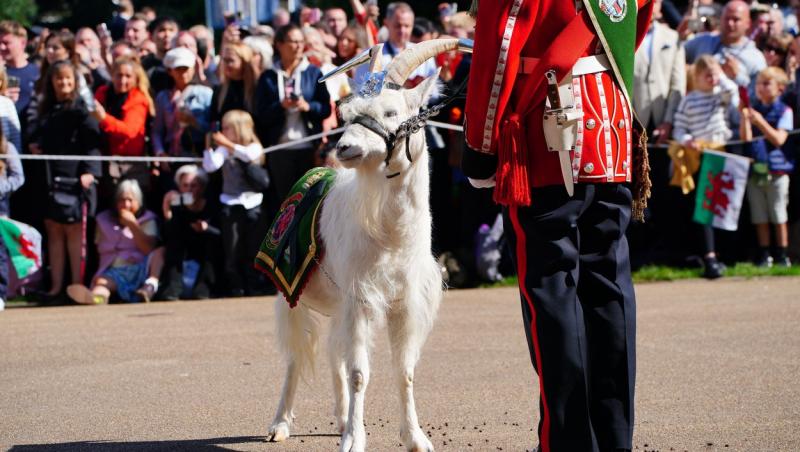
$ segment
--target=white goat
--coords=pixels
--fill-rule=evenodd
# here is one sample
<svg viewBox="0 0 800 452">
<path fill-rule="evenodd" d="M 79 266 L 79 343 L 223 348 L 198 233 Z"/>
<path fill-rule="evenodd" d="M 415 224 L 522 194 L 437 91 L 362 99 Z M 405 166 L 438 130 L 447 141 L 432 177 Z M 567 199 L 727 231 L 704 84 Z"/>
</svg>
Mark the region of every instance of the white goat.
<svg viewBox="0 0 800 452">
<path fill-rule="evenodd" d="M 292 309 L 281 295 L 276 302 L 277 333 L 289 364 L 279 406 L 268 435 L 269 441 L 283 441 L 290 436 L 295 395 L 301 373 L 313 365 L 318 328 L 311 309 L 332 318 L 329 355 L 335 390 L 335 420 L 341 436 L 340 450 L 346 452 L 364 451 L 366 444 L 364 413 L 365 392 L 370 378 L 369 351 L 373 330 L 385 322 L 390 340 L 395 379 L 398 386 L 402 413 L 401 438 L 408 451 L 433 451 L 433 446 L 419 426 L 413 395 L 414 373 L 422 347 L 433 325 L 443 292 L 441 272 L 431 252 L 431 217 L 429 209 L 429 168 L 424 129 L 410 136 L 407 155 L 404 148 L 406 140 L 398 140 L 393 150 L 380 135 L 353 118 L 371 117 L 385 130 L 394 132 L 403 121 L 417 114 L 436 89 L 437 76 L 432 76 L 413 89 L 383 89 L 379 96 L 369 99 L 355 98 L 342 106 L 342 117 L 348 125 L 335 150 L 344 168 L 337 171 L 335 182 L 324 201 L 319 219 L 319 231 L 326 250 L 324 260 L 307 285 L 297 306 Z M 457 48 L 455 39 L 419 45 L 398 55 L 387 71 L 386 80 L 400 86 L 420 63 L 439 52 Z"/>
</svg>

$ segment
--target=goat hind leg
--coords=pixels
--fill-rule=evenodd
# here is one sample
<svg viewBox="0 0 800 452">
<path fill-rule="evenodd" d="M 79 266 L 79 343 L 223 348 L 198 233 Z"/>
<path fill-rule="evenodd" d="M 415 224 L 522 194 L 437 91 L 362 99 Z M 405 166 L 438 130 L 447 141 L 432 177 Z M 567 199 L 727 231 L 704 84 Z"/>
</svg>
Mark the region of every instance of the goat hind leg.
<svg viewBox="0 0 800 452">
<path fill-rule="evenodd" d="M 407 450 L 415 452 L 432 452 L 435 448 L 420 427 L 415 405 L 413 390 L 415 369 L 421 350 L 429 331 L 420 331 L 405 308 L 392 312 L 388 319 L 387 324 L 392 353 L 393 369 L 395 373 L 395 379 L 398 386 L 401 409 L 401 438 Z"/>
<path fill-rule="evenodd" d="M 290 306 L 280 294 L 275 301 L 276 333 L 287 363 L 286 373 L 280 401 L 273 421 L 268 432 L 267 441 L 280 442 L 289 438 L 291 425 L 294 418 L 293 409 L 296 392 L 301 372 L 301 360 L 305 358 L 300 356 L 300 350 L 305 350 L 308 344 L 300 344 L 299 342 L 306 340 L 304 326 L 305 316 L 309 315 L 307 311 L 299 311 L 305 308 L 299 306 L 294 308 L 294 312 L 290 312 Z"/>
<path fill-rule="evenodd" d="M 350 392 L 347 424 L 341 439 L 340 452 L 364 452 L 366 445 L 366 435 L 364 423 L 364 406 L 365 394 L 370 375 L 369 362 L 370 323 L 363 307 L 355 307 L 357 303 L 353 303 L 337 333 L 337 339 L 342 340 L 347 350 L 346 355 L 346 366 Z"/>
<path fill-rule="evenodd" d="M 295 362 L 290 362 L 287 367 L 286 375 L 283 387 L 281 399 L 274 419 L 267 435 L 267 441 L 272 442 L 280 442 L 289 438 L 290 434 L 290 427 L 294 418 L 293 409 L 294 400 L 299 379 L 299 374 Z"/>
</svg>

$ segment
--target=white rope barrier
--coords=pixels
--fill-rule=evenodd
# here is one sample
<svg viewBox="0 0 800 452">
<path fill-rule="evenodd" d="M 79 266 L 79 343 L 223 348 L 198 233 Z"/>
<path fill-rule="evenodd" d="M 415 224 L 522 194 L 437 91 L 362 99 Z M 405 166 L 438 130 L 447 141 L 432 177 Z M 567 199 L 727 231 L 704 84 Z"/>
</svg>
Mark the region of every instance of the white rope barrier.
<svg viewBox="0 0 800 452">
<path fill-rule="evenodd" d="M 24 154 L 20 154 L 16 157 L 11 156 L 4 154 L 0 154 L 0 159 L 5 159 L 18 158 L 22 160 L 50 160 L 73 161 L 103 161 L 123 163 L 148 162 L 189 163 L 201 163 L 203 158 L 195 157 L 141 156 L 110 156 L 66 155 Z M 294 147 L 300 144 L 317 140 L 325 137 L 339 134 L 344 131 L 344 127 L 340 127 L 332 130 L 308 136 L 301 139 L 264 148 L 262 153 L 266 154 L 280 150 Z M 433 121 L 428 121 L 427 124 L 434 127 L 447 130 L 462 132 L 464 127 L 445 123 Z"/>
<path fill-rule="evenodd" d="M 167 157 L 145 156 L 107 156 L 85 155 L 58 155 L 36 154 L 21 154 L 17 156 L 12 156 L 5 154 L 0 154 L 0 159 L 42 160 L 79 161 L 104 161 L 125 163 L 144 162 L 172 162 L 193 163 L 202 162 L 202 158 L 190 157 Z"/>
<path fill-rule="evenodd" d="M 427 124 L 436 128 L 460 132 L 463 132 L 463 126 L 461 126 L 445 123 L 434 121 L 427 121 Z"/>
<path fill-rule="evenodd" d="M 23 160 L 51 160 L 74 161 L 104 161 L 124 163 L 149 162 L 201 163 L 203 158 L 195 157 L 117 156 L 60 155 L 28 154 L 21 154 L 15 157 L 0 153 L 0 159 L 6 159 L 17 158 Z M 264 154 L 295 147 L 300 144 L 317 140 L 325 137 L 339 134 L 344 131 L 344 126 L 332 130 L 308 136 L 301 139 L 268 147 L 262 150 Z M 456 125 L 434 121 L 427 121 L 427 125 L 441 129 L 459 132 L 463 132 L 463 126 Z M 667 149 L 669 145 L 648 144 L 649 149 Z M 735 140 L 725 143 L 725 146 L 740 145 L 746 142 L 739 140 Z M 789 135 L 795 135 L 800 134 L 800 129 L 789 130 Z"/>
<path fill-rule="evenodd" d="M 737 146 L 747 144 L 748 142 L 741 140 L 730 140 L 732 141 L 725 142 L 722 146 Z M 671 144 L 648 144 L 648 149 L 668 149 Z M 800 134 L 800 127 L 799 129 L 795 129 L 788 131 L 788 135 L 791 136 Z M 752 142 L 759 138 L 765 138 L 762 136 L 759 137 L 754 137 L 754 140 L 750 142 Z"/>
</svg>

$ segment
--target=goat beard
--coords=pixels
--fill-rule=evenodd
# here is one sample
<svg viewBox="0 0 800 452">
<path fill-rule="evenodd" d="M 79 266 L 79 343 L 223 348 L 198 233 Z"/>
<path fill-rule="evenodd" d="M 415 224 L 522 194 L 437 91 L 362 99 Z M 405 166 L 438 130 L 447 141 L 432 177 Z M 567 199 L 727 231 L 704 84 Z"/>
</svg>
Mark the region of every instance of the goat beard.
<svg viewBox="0 0 800 452">
<path fill-rule="evenodd" d="M 391 234 L 387 227 L 386 220 L 387 216 L 381 212 L 393 201 L 389 199 L 389 192 L 381 188 L 373 187 L 362 187 L 364 195 L 359 205 L 355 206 L 360 225 L 368 236 L 378 243 L 382 244 L 386 244 L 390 238 Z M 384 181 L 372 179 L 372 183 L 385 183 Z"/>
</svg>

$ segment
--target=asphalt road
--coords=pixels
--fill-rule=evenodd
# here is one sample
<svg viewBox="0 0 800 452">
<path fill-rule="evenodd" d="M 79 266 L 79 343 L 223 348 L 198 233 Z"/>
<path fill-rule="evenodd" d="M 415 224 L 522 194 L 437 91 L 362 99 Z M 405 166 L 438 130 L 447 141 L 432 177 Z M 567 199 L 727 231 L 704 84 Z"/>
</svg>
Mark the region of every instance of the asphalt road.
<svg viewBox="0 0 800 452">
<path fill-rule="evenodd" d="M 331 387 L 326 361 L 299 391 L 294 436 L 282 444 L 263 442 L 278 399 L 284 371 L 274 344 L 272 298 L 91 307 L 11 308 L 0 314 L 0 449 L 13 451 L 248 450 L 281 451 L 336 451 L 338 440 L 333 428 Z M 637 286 L 639 324 L 635 448 L 639 451 L 800 451 L 800 278 L 775 278 L 649 284 Z M 517 292 L 513 288 L 449 292 L 418 369 L 415 388 L 421 424 L 439 451 L 523 451 L 535 445 L 537 391 L 524 340 Z M 400 450 L 397 399 L 388 373 L 387 342 L 382 331 L 373 350 L 373 373 L 367 395 L 366 419 L 370 451 Z"/>
</svg>

